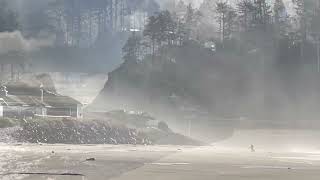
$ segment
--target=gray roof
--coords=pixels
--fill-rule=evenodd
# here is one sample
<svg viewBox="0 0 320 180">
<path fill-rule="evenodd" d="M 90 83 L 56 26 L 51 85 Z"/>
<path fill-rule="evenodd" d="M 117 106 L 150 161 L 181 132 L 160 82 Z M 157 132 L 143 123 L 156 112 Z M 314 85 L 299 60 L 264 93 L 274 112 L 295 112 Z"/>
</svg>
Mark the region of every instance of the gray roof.
<svg viewBox="0 0 320 180">
<path fill-rule="evenodd" d="M 63 96 L 46 90 L 44 90 L 43 101 L 41 101 L 41 91 L 40 87 L 34 87 L 28 86 L 24 84 L 10 84 L 6 85 L 8 93 L 7 97 L 3 95 L 1 96 L 0 94 L 0 99 L 2 98 L 4 102 L 0 101 L 0 104 L 4 105 L 13 106 L 35 106 L 39 107 L 40 106 L 44 107 L 63 108 L 73 106 L 75 106 L 81 104 L 80 102 L 72 98 L 67 96 Z"/>
</svg>

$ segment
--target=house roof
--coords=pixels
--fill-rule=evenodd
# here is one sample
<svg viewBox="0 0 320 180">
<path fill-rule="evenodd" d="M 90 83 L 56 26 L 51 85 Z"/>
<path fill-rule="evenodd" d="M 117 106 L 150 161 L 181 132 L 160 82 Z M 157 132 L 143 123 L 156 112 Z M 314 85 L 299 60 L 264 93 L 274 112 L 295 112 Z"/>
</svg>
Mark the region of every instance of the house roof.
<svg viewBox="0 0 320 180">
<path fill-rule="evenodd" d="M 40 87 L 31 86 L 27 84 L 23 83 L 10 83 L 5 85 L 6 89 L 8 92 L 8 94 L 19 96 L 39 96 L 41 95 L 41 91 Z"/>
<path fill-rule="evenodd" d="M 4 105 L 13 106 L 41 106 L 45 107 L 62 108 L 73 106 L 80 104 L 82 104 L 80 102 L 72 98 L 67 96 L 63 96 L 56 93 L 51 92 L 47 90 L 43 90 L 43 102 L 41 99 L 41 92 L 42 94 L 40 87 L 35 87 L 29 86 L 25 84 L 19 83 L 20 84 L 16 83 L 17 84 L 11 84 L 5 85 L 8 92 L 7 96 L 2 95 L 2 97 L 0 94 L 0 99 L 2 98 L 4 102 L 0 101 L 0 104 Z"/>
<path fill-rule="evenodd" d="M 4 102 L 0 104 L 5 105 L 3 104 L 10 106 L 45 106 L 44 104 L 40 102 L 35 98 L 31 96 L 20 96 L 10 95 L 1 97 L 2 98 Z"/>
</svg>

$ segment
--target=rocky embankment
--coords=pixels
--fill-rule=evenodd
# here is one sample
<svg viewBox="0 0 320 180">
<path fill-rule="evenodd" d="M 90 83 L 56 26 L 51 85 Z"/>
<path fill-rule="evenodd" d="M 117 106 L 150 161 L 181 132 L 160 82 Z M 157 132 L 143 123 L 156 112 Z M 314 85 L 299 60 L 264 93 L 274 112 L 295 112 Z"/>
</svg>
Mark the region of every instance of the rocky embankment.
<svg viewBox="0 0 320 180">
<path fill-rule="evenodd" d="M 108 121 L 101 121 L 97 120 L 89 121 L 82 120 L 84 121 L 70 120 L 65 119 L 63 120 L 33 120 L 25 121 L 21 123 L 20 128 L 16 131 L 12 135 L 16 141 L 20 142 L 37 143 L 43 143 L 54 144 L 58 143 L 65 144 L 151 144 L 151 142 L 146 135 L 134 129 L 127 128 L 126 126 L 115 125 L 111 125 Z"/>
<path fill-rule="evenodd" d="M 16 121 L 10 125 L 0 128 L 0 134 L 2 134 L 1 142 L 8 143 L 12 142 L 27 143 L 37 143 L 60 144 L 123 144 L 146 145 L 160 144 L 189 145 L 201 145 L 202 143 L 172 132 L 162 130 L 155 128 L 151 128 L 147 130 L 131 128 L 129 128 L 124 125 L 116 125 L 104 120 L 72 120 L 68 119 L 60 120 L 35 119 L 33 120 L 26 120 Z"/>
</svg>

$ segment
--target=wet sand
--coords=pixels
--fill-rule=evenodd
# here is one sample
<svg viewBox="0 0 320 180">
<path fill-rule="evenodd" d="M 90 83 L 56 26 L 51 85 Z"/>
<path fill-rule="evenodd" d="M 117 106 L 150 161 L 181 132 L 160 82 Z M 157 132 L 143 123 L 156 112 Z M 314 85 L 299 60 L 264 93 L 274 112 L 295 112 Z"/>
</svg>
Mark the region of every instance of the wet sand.
<svg viewBox="0 0 320 180">
<path fill-rule="evenodd" d="M 103 180 L 107 179 L 118 180 L 184 180 L 206 179 L 210 180 L 215 179 L 220 180 L 266 180 L 275 179 L 284 180 L 288 179 L 293 180 L 299 180 L 304 179 L 313 180 L 318 180 L 320 176 L 320 153 L 314 152 L 307 152 L 303 153 L 292 152 L 288 153 L 282 152 L 261 152 L 251 153 L 246 150 L 238 150 L 229 151 L 220 147 L 211 146 L 203 147 L 159 146 L 138 146 L 122 145 L 118 146 L 108 145 L 56 145 L 2 144 L 0 147 L 0 167 L 1 174 L 12 173 L 11 175 L 2 175 L 0 179 L 9 180 L 13 179 L 34 180 L 75 180 L 82 179 Z M 51 175 L 38 175 L 40 174 L 29 175 L 13 174 L 22 172 L 41 173 L 51 173 Z M 62 176 L 53 174 L 68 173 L 82 174 L 84 176 L 75 176 L 70 175 Z M 89 158 L 96 158 L 92 161 L 85 161 Z"/>
</svg>

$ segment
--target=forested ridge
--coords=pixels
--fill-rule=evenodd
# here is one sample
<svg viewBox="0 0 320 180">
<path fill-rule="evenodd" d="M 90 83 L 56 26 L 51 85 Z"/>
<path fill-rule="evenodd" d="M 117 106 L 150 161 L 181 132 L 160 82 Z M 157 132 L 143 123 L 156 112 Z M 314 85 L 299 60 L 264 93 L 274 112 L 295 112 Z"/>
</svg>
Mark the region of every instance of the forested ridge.
<svg viewBox="0 0 320 180">
<path fill-rule="evenodd" d="M 319 71 L 318 66 L 319 50 L 319 20 L 320 10 L 318 1 L 293 1 L 290 9 L 280 0 L 270 3 L 264 0 L 242 0 L 237 3 L 229 3 L 225 1 L 215 1 L 205 0 L 199 7 L 195 7 L 182 1 L 170 6 L 169 10 L 164 10 L 149 17 L 143 32 L 132 33 L 123 49 L 123 55 L 124 63 L 117 69 L 109 74 L 109 80 L 101 94 L 97 99 L 97 104 L 103 99 L 107 103 L 110 98 L 110 104 L 120 101 L 120 107 L 155 109 L 160 109 L 160 103 L 165 112 L 177 113 L 182 106 L 202 107 L 201 109 L 211 113 L 211 117 L 224 117 L 258 119 L 293 120 L 301 118 L 310 120 L 316 118 L 318 114 L 319 94 Z"/>
</svg>

